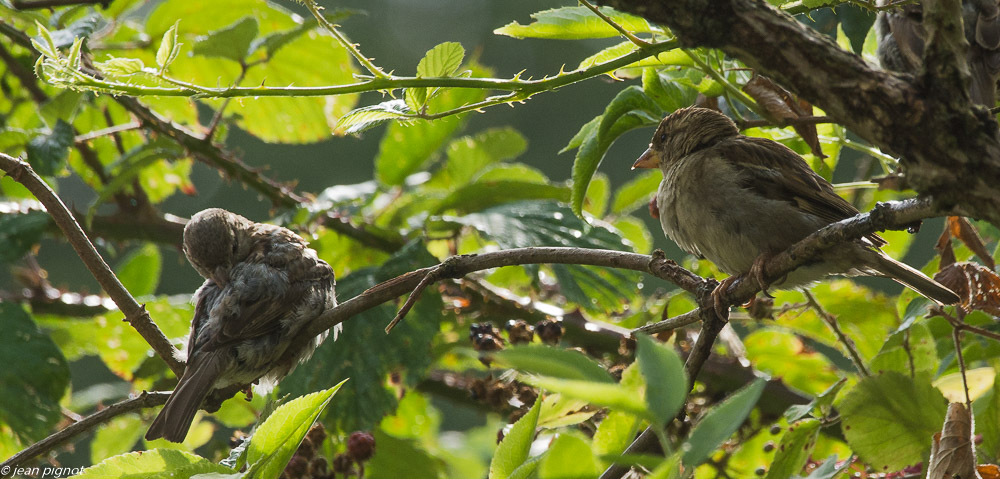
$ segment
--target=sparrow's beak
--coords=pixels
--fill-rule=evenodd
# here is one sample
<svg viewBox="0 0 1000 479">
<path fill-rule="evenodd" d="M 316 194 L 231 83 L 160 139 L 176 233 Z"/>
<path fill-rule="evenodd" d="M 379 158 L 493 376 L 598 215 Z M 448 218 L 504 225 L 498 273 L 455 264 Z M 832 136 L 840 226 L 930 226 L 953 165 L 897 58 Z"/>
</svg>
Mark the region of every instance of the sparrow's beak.
<svg viewBox="0 0 1000 479">
<path fill-rule="evenodd" d="M 659 167 L 659 155 L 650 148 L 648 148 L 635 162 L 632 166 L 632 170 L 639 168 L 655 169 Z"/>
</svg>

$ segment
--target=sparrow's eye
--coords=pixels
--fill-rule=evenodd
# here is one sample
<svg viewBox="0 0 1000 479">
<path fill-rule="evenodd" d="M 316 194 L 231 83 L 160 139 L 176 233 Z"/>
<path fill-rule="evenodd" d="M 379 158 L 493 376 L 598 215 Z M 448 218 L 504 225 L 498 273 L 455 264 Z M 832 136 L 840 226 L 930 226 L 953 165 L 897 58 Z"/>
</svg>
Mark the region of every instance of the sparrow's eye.
<svg viewBox="0 0 1000 479">
<path fill-rule="evenodd" d="M 660 142 L 665 142 L 667 138 L 667 135 L 665 133 L 660 135 Z"/>
</svg>

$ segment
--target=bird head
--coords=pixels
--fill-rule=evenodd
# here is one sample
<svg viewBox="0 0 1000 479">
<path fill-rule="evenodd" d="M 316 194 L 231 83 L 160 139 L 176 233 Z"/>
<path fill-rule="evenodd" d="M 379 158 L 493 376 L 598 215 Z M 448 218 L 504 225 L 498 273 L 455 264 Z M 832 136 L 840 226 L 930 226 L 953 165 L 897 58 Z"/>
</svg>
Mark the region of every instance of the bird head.
<svg viewBox="0 0 1000 479">
<path fill-rule="evenodd" d="M 189 261 L 200 275 L 221 285 L 226 284 L 230 268 L 249 254 L 251 248 L 250 233 L 253 223 L 242 216 L 217 208 L 210 208 L 195 214 L 183 229 L 184 251 Z"/>
<path fill-rule="evenodd" d="M 712 145 L 722 140 L 739 135 L 739 131 L 734 122 L 718 111 L 697 107 L 689 107 L 677 110 L 662 120 L 657 129 L 648 148 L 633 165 L 631 169 L 640 168 L 662 168 L 667 167 L 679 159 L 698 150 Z"/>
</svg>

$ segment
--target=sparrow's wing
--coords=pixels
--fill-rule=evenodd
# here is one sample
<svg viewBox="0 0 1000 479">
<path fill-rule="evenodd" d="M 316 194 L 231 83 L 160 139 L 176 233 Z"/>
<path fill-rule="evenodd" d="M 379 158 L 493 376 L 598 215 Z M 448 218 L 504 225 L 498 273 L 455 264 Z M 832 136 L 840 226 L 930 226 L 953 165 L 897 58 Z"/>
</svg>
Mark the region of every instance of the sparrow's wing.
<svg viewBox="0 0 1000 479">
<path fill-rule="evenodd" d="M 835 193 L 832 185 L 812 170 L 798 154 L 781 144 L 768 139 L 741 136 L 719 143 L 715 148 L 741 172 L 741 186 L 767 198 L 791 203 L 802 211 L 818 217 L 829 223 L 836 222 L 856 215 L 860 212 L 850 203 Z M 886 242 L 874 234 L 867 237 L 876 245 L 882 245 Z"/>
<path fill-rule="evenodd" d="M 250 264 L 244 263 L 235 266 L 230 276 L 230 282 L 217 312 L 220 322 L 218 340 L 223 343 L 230 343 L 280 332 L 282 319 L 287 315 L 294 314 L 294 310 L 303 298 L 311 283 L 301 281 L 291 282 L 287 279 L 286 272 L 264 264 Z"/>
<path fill-rule="evenodd" d="M 310 289 L 320 288 L 333 294 L 333 270 L 327 263 L 312 256 L 303 255 L 300 250 L 276 261 L 246 262 L 234 266 L 230 275 L 230 283 L 224 291 L 225 296 L 221 299 L 223 307 L 218 312 L 221 321 L 220 340 L 229 341 L 244 340 L 274 333 L 287 326 L 280 323 L 287 318 L 296 315 Z"/>
</svg>

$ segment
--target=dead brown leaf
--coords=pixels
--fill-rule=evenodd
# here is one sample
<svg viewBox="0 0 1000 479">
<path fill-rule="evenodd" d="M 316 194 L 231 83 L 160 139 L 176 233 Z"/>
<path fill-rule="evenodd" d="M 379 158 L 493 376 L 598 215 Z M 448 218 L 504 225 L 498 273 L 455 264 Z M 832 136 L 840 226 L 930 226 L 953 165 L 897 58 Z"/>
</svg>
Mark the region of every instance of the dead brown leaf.
<svg viewBox="0 0 1000 479">
<path fill-rule="evenodd" d="M 995 269 L 995 263 L 982 240 L 976 229 L 966 218 L 959 216 L 949 216 L 947 219 L 947 225 L 952 236 L 960 240 L 975 253 L 978 258 L 988 267 L 992 270 Z"/>
<path fill-rule="evenodd" d="M 982 479 L 1000 479 L 1000 468 L 995 464 L 986 464 L 977 466 L 977 470 Z"/>
<path fill-rule="evenodd" d="M 948 265 L 934 275 L 934 279 L 955 292 L 961 299 L 961 305 L 966 311 L 979 310 L 995 316 L 1000 316 L 1000 276 L 993 271 L 979 264 L 970 262 L 961 262 Z"/>
<path fill-rule="evenodd" d="M 750 81 L 743 87 L 743 91 L 752 97 L 765 111 L 772 121 L 782 124 L 794 119 L 812 116 L 812 106 L 803 100 L 797 99 L 788 91 L 765 76 L 754 74 Z M 828 157 L 822 151 L 815 125 L 809 124 L 796 124 L 791 125 L 809 146 L 813 154 L 820 158 Z"/>
<path fill-rule="evenodd" d="M 972 419 L 970 414 L 963 403 L 951 403 L 948 407 L 946 418 L 941 433 L 935 433 L 932 444 L 927 479 L 952 479 L 957 477 L 973 479 L 977 477 L 976 472 L 975 456 L 972 440 Z"/>
</svg>

